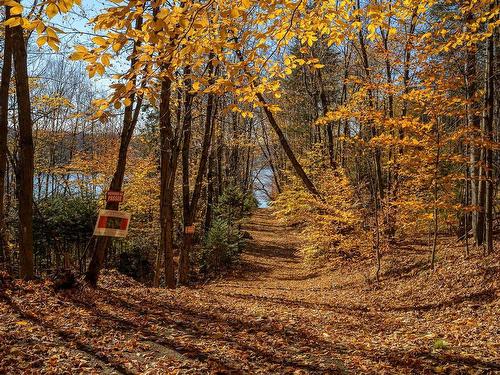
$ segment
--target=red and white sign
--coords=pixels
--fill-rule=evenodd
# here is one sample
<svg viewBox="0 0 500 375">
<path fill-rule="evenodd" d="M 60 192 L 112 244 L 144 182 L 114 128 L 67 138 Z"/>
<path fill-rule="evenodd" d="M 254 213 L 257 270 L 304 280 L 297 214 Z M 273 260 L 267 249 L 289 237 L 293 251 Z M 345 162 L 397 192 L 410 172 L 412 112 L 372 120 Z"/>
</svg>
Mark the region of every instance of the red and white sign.
<svg viewBox="0 0 500 375">
<path fill-rule="evenodd" d="M 125 212 L 112 210 L 100 210 L 94 232 L 94 236 L 101 236 L 116 237 L 123 238 L 127 236 L 130 222 L 131 216 L 130 214 Z"/>
<path fill-rule="evenodd" d="M 194 234 L 195 232 L 195 226 L 193 225 L 189 226 L 186 226 L 184 229 L 185 234 Z"/>
<path fill-rule="evenodd" d="M 108 191 L 106 194 L 106 201 L 109 202 L 113 202 L 122 203 L 124 198 L 124 193 L 120 191 Z"/>
</svg>

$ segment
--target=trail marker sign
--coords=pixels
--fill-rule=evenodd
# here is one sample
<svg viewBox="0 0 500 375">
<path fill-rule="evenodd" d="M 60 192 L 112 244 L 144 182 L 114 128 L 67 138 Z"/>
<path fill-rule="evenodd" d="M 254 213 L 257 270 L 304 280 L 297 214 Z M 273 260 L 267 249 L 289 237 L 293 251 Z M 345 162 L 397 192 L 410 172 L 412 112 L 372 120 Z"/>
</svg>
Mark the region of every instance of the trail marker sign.
<svg viewBox="0 0 500 375">
<path fill-rule="evenodd" d="M 100 210 L 94 232 L 94 236 L 102 236 L 123 238 L 127 236 L 130 222 L 131 216 L 130 214 L 122 211 L 108 210 Z"/>
<path fill-rule="evenodd" d="M 189 226 L 186 226 L 184 229 L 185 234 L 194 234 L 195 232 L 195 226 L 193 225 Z"/>
<path fill-rule="evenodd" d="M 124 193 L 120 191 L 108 191 L 106 194 L 106 201 L 109 202 L 113 202 L 122 203 L 124 198 Z"/>
</svg>

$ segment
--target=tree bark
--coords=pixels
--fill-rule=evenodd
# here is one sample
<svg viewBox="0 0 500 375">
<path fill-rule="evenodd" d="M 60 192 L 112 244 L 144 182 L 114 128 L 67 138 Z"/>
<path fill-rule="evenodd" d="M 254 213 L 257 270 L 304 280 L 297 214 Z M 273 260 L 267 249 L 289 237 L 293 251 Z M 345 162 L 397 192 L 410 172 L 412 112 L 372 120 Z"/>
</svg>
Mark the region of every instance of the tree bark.
<svg viewBox="0 0 500 375">
<path fill-rule="evenodd" d="M 11 28 L 5 27 L 4 44 L 3 63 L 2 67 L 0 89 L 0 255 L 1 259 L 6 265 L 8 269 L 10 265 L 10 261 L 7 237 L 6 216 L 4 199 L 5 191 L 5 185 L 7 169 L 7 158 L 8 118 L 8 112 L 9 92 L 12 70 L 12 37 Z M 10 8 L 6 5 L 5 10 L 6 14 L 5 19 L 9 19 L 10 15 Z"/>
<path fill-rule="evenodd" d="M 485 136 L 487 143 L 485 148 L 486 158 L 485 172 L 486 178 L 485 220 L 486 218 L 485 235 L 486 249 L 488 254 L 493 253 L 493 194 L 494 190 L 493 181 L 493 152 L 492 148 L 493 136 L 494 108 L 495 92 L 494 78 L 496 73 L 494 69 L 494 40 L 495 36 L 494 34 L 488 38 L 487 45 L 487 50 L 485 72 L 485 81 L 486 87 L 484 109 L 485 114 L 484 125 Z M 492 2 L 489 9 L 492 9 L 494 4 Z"/>
<path fill-rule="evenodd" d="M 433 221 L 433 239 L 431 255 L 431 269 L 434 271 L 437 251 L 438 225 L 438 216 L 439 212 L 438 207 L 438 197 L 439 187 L 438 183 L 439 177 L 439 171 L 441 151 L 440 147 L 440 123 L 439 119 L 436 119 L 436 127 L 435 131 L 436 139 L 436 152 L 434 168 L 434 198 Z"/>
<path fill-rule="evenodd" d="M 27 49 L 22 27 L 17 25 L 11 29 L 14 48 L 13 49 L 13 58 L 15 71 L 17 102 L 18 100 L 19 144 L 19 160 L 18 167 L 19 171 L 18 190 L 19 219 L 20 231 L 19 239 L 20 259 L 20 277 L 28 281 L 34 277 L 33 250 L 33 186 L 34 164 L 34 150 L 32 130 L 33 126 L 31 114 L 31 106 L 27 62 Z"/>
<path fill-rule="evenodd" d="M 215 148 L 212 146 L 209 156 L 207 171 L 207 179 L 206 208 L 204 225 L 204 229 L 205 235 L 209 232 L 212 222 L 212 217 L 214 198 L 214 178 L 215 156 Z M 216 132 L 212 132 L 212 144 L 215 144 L 213 136 Z"/>
<path fill-rule="evenodd" d="M 326 126 L 328 147 L 330 166 L 334 169 L 337 167 L 335 159 L 334 139 L 333 132 L 332 124 L 327 124 Z M 317 69 L 317 75 L 319 83 L 320 92 L 319 95 L 321 104 L 322 112 L 322 116 L 326 117 L 328 110 L 328 99 L 325 90 L 322 76 L 321 69 Z"/>
<path fill-rule="evenodd" d="M 476 67 L 477 63 L 476 52 L 476 47 L 468 47 L 466 54 L 466 59 L 465 74 L 467 94 L 467 98 L 471 101 L 470 108 L 468 112 L 468 123 L 471 129 L 471 134 L 473 138 L 469 148 L 470 156 L 471 203 L 475 210 L 472 214 L 472 228 L 475 245 L 480 246 L 483 241 L 483 220 L 484 214 L 483 207 L 481 203 L 481 187 L 480 178 L 481 170 L 478 166 L 480 158 L 480 151 L 475 141 L 480 134 L 481 126 L 481 120 L 477 113 L 476 95 L 478 87 L 477 78 L 477 71 Z M 473 16 L 471 12 L 468 12 L 465 17 L 466 24 L 473 21 Z"/>
<path fill-rule="evenodd" d="M 117 163 L 113 177 L 109 187 L 109 191 L 121 191 L 125 174 L 127 159 L 128 148 L 136 125 L 142 104 L 142 96 L 137 101 L 134 111 L 132 109 L 133 103 L 125 109 L 124 117 Z M 109 237 L 98 237 L 95 242 L 93 255 L 86 272 L 85 279 L 92 287 L 96 287 L 100 271 L 102 267 L 109 242 Z M 115 202 L 107 202 L 105 208 L 108 210 L 119 210 L 119 203 Z M 134 98 L 131 97 L 132 103 Z"/>
<path fill-rule="evenodd" d="M 220 120 L 220 134 L 217 139 L 216 156 L 216 182 L 217 180 L 216 189 L 216 193 L 214 197 L 214 204 L 217 204 L 221 195 L 222 195 L 225 187 L 225 183 L 223 175 L 224 139 L 224 122 Z"/>
<path fill-rule="evenodd" d="M 346 49 L 344 60 L 343 79 L 342 83 L 341 98 L 341 104 L 344 105 L 347 101 L 348 94 L 347 87 L 347 80 L 349 76 L 349 71 L 350 61 L 352 53 L 350 49 L 348 48 Z M 341 155 L 340 157 L 341 161 L 341 166 L 345 168 L 346 153 L 345 140 L 342 140 L 341 145 L 341 151 L 340 149 Z M 344 121 L 343 131 L 344 139 L 350 137 L 349 122 L 346 118 Z M 341 120 L 339 120 L 338 129 L 338 134 L 340 139 L 341 125 Z"/>
<path fill-rule="evenodd" d="M 175 288 L 175 275 L 173 253 L 174 243 L 173 239 L 174 219 L 173 200 L 175 188 L 175 179 L 180 148 L 177 132 L 173 131 L 170 111 L 171 81 L 168 77 L 164 77 L 161 86 L 160 119 L 160 178 L 161 182 L 160 197 L 160 223 L 161 227 L 160 240 L 160 253 L 164 255 L 164 262 L 165 284 L 167 288 Z M 159 264 L 157 264 L 154 283 L 155 286 L 159 286 Z"/>
<path fill-rule="evenodd" d="M 264 156 L 267 160 L 272 172 L 273 176 L 274 184 L 278 194 L 282 194 L 282 187 L 281 189 L 280 179 L 277 167 L 274 162 L 272 152 L 269 143 L 269 138 L 265 127 L 263 124 L 262 129 L 262 137 L 264 146 L 261 145 L 261 149 Z"/>
<path fill-rule="evenodd" d="M 184 101 L 184 114 L 182 134 L 183 134 L 182 159 L 182 187 L 183 209 L 183 222 L 184 226 L 183 235 L 183 245 L 180 251 L 178 279 L 178 284 L 184 285 L 188 282 L 189 268 L 189 252 L 192 242 L 193 233 L 186 233 L 186 228 L 194 225 L 191 221 L 190 186 L 190 164 L 190 149 L 192 128 L 192 109 L 193 95 L 190 91 L 192 90 L 191 83 L 191 79 L 186 78 L 186 89 Z M 187 77 L 191 73 L 190 68 L 186 66 L 184 73 Z"/>
</svg>

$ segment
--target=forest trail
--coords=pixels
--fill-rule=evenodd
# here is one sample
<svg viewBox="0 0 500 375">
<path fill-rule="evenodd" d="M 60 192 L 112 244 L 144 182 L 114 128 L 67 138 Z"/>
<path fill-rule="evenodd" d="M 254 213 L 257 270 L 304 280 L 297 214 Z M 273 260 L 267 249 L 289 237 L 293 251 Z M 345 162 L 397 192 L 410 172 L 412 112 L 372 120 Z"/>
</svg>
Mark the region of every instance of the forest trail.
<svg viewBox="0 0 500 375">
<path fill-rule="evenodd" d="M 460 286 L 468 293 L 454 299 L 446 295 L 442 302 L 431 284 L 429 292 L 437 296 L 430 301 L 417 301 L 408 290 L 397 291 L 389 282 L 384 289 L 367 285 L 362 272 L 355 270 L 363 264 L 335 271 L 315 266 L 316 274 L 305 264 L 295 248 L 301 238 L 292 230 L 277 224 L 269 209 L 259 209 L 243 228 L 253 235 L 237 266 L 226 277 L 199 287 L 171 290 L 146 288 L 114 271 L 105 273 L 98 291 L 86 288 L 56 293 L 50 287 L 32 283 L 18 283 L 0 296 L 0 373 L 19 373 L 28 369 L 43 372 L 152 374 L 177 373 L 259 374 L 426 373 L 460 371 L 483 373 L 499 371 L 497 325 L 473 317 L 498 317 L 498 290 L 485 289 L 474 292 Z M 442 338 L 443 347 L 436 348 L 435 342 Z M 425 295 L 426 289 L 416 285 L 421 295 Z"/>
</svg>

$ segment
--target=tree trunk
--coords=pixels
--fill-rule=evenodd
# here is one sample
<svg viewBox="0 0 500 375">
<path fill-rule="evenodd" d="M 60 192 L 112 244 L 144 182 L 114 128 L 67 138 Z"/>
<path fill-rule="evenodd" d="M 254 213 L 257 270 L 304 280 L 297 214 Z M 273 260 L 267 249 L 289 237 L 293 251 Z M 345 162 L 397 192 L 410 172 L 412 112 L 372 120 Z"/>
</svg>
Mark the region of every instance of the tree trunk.
<svg viewBox="0 0 500 375">
<path fill-rule="evenodd" d="M 475 244 L 479 247 L 482 243 L 483 223 L 484 212 L 481 204 L 480 181 L 480 169 L 478 167 L 480 156 L 479 148 L 473 140 L 469 148 L 470 154 L 471 203 L 476 209 L 472 214 L 472 228 Z M 467 98 L 472 101 L 468 115 L 468 123 L 471 128 L 471 133 L 475 140 L 479 135 L 481 128 L 481 118 L 476 114 L 477 108 L 477 104 L 475 103 L 478 84 L 477 83 L 477 73 L 476 66 L 477 62 L 476 53 L 476 48 L 470 46 L 467 50 L 466 59 L 465 75 L 467 92 Z M 465 17 L 466 22 L 473 22 L 473 16 L 470 11 Z"/>
<path fill-rule="evenodd" d="M 470 254 L 469 245 L 469 218 L 470 216 L 467 210 L 464 213 L 464 228 L 465 252 L 465 257 L 468 258 Z M 469 174 L 470 170 L 466 165 L 465 172 L 465 185 L 464 187 L 465 207 L 468 207 L 470 204 L 470 200 L 469 196 L 470 190 L 470 178 Z M 468 155 L 468 146 L 465 147 L 464 156 L 467 157 Z"/>
<path fill-rule="evenodd" d="M 139 97 L 134 109 L 135 94 L 130 95 L 131 104 L 125 107 L 123 121 L 118 158 L 113 177 L 109 189 L 111 191 L 121 191 L 125 174 L 128 150 L 139 116 L 142 104 L 142 96 Z M 102 267 L 109 242 L 109 237 L 98 237 L 95 243 L 93 254 L 84 279 L 92 286 L 96 288 L 100 271 Z M 119 210 L 119 202 L 106 202 L 106 210 Z M 142 24 L 142 19 L 138 18 L 136 28 L 140 28 Z M 133 69 L 136 61 L 135 56 L 131 60 L 131 69 Z M 134 52 L 138 46 L 134 45 Z M 133 79 L 134 85 L 136 80 Z"/>
<path fill-rule="evenodd" d="M 164 254 L 165 285 L 169 288 L 175 288 L 175 277 L 173 255 L 173 221 L 174 217 L 173 204 L 173 199 L 175 187 L 175 179 L 179 149 L 177 138 L 172 129 L 170 113 L 171 80 L 166 77 L 162 79 L 161 92 L 160 115 L 160 177 L 161 181 L 160 200 L 160 221 L 161 225 L 160 244 L 160 253 Z M 159 287 L 159 268 L 157 264 L 154 284 Z"/>
<path fill-rule="evenodd" d="M 19 134 L 19 162 L 18 167 L 19 171 L 18 190 L 19 219 L 20 229 L 19 241 L 20 255 L 20 275 L 23 279 L 28 280 L 32 279 L 34 275 L 33 254 L 33 185 L 34 163 L 34 150 L 32 130 L 33 125 L 31 114 L 31 106 L 29 85 L 27 63 L 27 49 L 22 27 L 18 26 L 12 28 L 13 45 L 17 46 L 13 50 L 18 108 Z"/>
<path fill-rule="evenodd" d="M 337 166 L 336 167 L 335 155 L 334 142 L 333 129 L 331 124 L 327 124 L 326 126 L 328 149 L 330 165 L 334 170 Z M 328 110 L 328 99 L 325 90 L 322 76 L 321 69 L 317 69 L 317 75 L 319 86 L 320 91 L 319 95 L 321 104 L 322 114 L 323 117 L 326 117 Z"/>
<path fill-rule="evenodd" d="M 253 166 L 253 154 L 251 148 L 247 146 L 245 166 L 244 175 L 242 179 L 243 191 L 245 195 L 249 192 L 250 187 L 250 183 L 251 173 Z M 248 126 L 246 135 L 246 140 L 249 144 L 252 140 L 253 124 L 253 120 L 245 122 Z M 244 203 L 242 200 L 242 211 L 243 209 Z"/>
<path fill-rule="evenodd" d="M 257 91 L 256 95 L 263 107 L 263 109 L 271 126 L 275 132 L 285 153 L 290 161 L 295 172 L 302 182 L 308 191 L 314 196 L 318 198 L 322 198 L 319 192 L 304 170 L 302 166 L 297 159 L 286 138 L 283 132 L 279 126 L 273 114 L 269 108 L 265 99 L 262 93 L 258 92 Z M 245 61 L 243 55 L 240 50 L 237 50 L 236 53 L 240 61 L 243 62 Z"/>
<path fill-rule="evenodd" d="M 398 152 L 393 147 L 389 147 L 389 154 L 388 158 L 389 160 L 393 159 L 393 164 L 396 168 L 388 168 L 386 183 L 387 198 L 388 202 L 387 206 L 387 214 L 385 218 L 385 233 L 390 241 L 393 241 L 396 231 L 396 218 L 392 209 L 391 203 L 396 199 L 397 190 L 396 186 L 397 186 L 396 180 L 398 179 Z M 389 33 L 380 28 L 380 34 L 381 32 L 385 53 L 385 69 L 387 85 L 392 89 L 393 82 L 392 71 L 393 71 L 389 57 Z M 387 115 L 390 119 L 394 119 L 394 95 L 391 90 L 388 96 L 387 111 Z M 401 133 L 395 135 L 401 137 Z"/>
<path fill-rule="evenodd" d="M 186 227 L 192 226 L 195 220 L 198 204 L 202 189 L 202 183 L 206 170 L 213 133 L 213 125 L 215 106 L 215 98 L 214 94 L 210 93 L 207 100 L 207 105 L 205 119 L 205 126 L 202 147 L 199 164 L 192 196 L 190 198 L 189 179 L 189 156 L 190 138 L 191 116 L 188 117 L 189 124 L 185 128 L 187 132 L 189 127 L 188 137 L 184 137 L 183 152 L 183 191 L 184 213 L 184 222 L 183 247 L 181 250 L 181 256 L 179 268 L 179 278 L 178 282 L 185 285 L 188 281 L 190 269 L 190 255 L 194 234 L 192 231 L 187 232 Z M 210 61 L 208 73 L 210 77 L 213 75 L 213 65 Z M 189 105 L 189 114 L 191 111 L 191 103 L 185 103 Z"/>
<path fill-rule="evenodd" d="M 492 148 L 493 136 L 494 109 L 495 91 L 494 79 L 495 75 L 494 66 L 494 40 L 495 36 L 494 34 L 488 38 L 487 45 L 487 49 L 485 73 L 485 81 L 486 87 L 484 109 L 485 114 L 484 125 L 484 130 L 487 143 L 485 148 L 486 156 L 486 163 L 485 170 L 486 180 L 485 209 L 486 213 L 485 218 L 486 220 L 485 235 L 487 254 L 493 253 L 493 210 L 494 200 L 493 193 L 494 189 L 493 182 L 493 152 Z M 493 1 L 490 5 L 490 9 L 493 9 Z"/>
<path fill-rule="evenodd" d="M 381 200 L 383 200 L 385 191 L 383 180 L 382 172 L 381 157 L 381 152 L 379 147 L 375 145 L 373 153 L 375 164 L 375 170 L 377 186 L 377 190 Z M 358 37 L 359 41 L 363 66 L 365 73 L 367 81 L 371 83 L 371 78 L 369 61 L 364 38 L 362 30 L 359 30 Z M 372 89 L 368 89 L 369 108 L 374 110 L 374 104 L 373 93 Z M 377 130 L 375 126 L 372 121 L 369 121 L 370 128 L 371 138 L 375 138 L 377 135 Z M 359 0 L 358 2 L 358 9 L 359 7 Z"/>
<path fill-rule="evenodd" d="M 257 93 L 257 96 L 263 107 L 265 113 L 271 126 L 277 135 L 281 145 L 292 165 L 293 169 L 309 192 L 316 197 L 320 197 L 320 194 L 304 170 L 302 166 L 296 158 L 294 153 L 291 148 L 283 132 L 277 123 L 276 119 L 271 111 L 267 106 L 267 102 L 266 101 L 261 93 Z"/>
<path fill-rule="evenodd" d="M 217 176 L 216 193 L 214 197 L 214 204 L 217 204 L 221 195 L 222 195 L 225 187 L 224 183 L 223 172 L 223 160 L 224 154 L 223 156 L 224 144 L 224 122 L 222 121 L 218 124 L 220 124 L 220 135 L 218 136 L 216 152 L 216 168 Z"/>
<path fill-rule="evenodd" d="M 410 89 L 409 85 L 410 81 L 410 64 L 413 39 L 413 35 L 415 32 L 417 16 L 418 7 L 413 10 L 410 22 L 410 26 L 409 30 L 405 44 L 404 53 L 403 83 L 404 93 L 406 95 L 409 93 Z M 402 114 L 401 115 L 403 118 L 407 116 L 408 108 L 408 100 L 405 98 L 403 102 Z M 402 140 L 404 136 L 403 130 L 400 130 L 399 136 Z M 402 153 L 402 148 L 399 152 Z"/>
<path fill-rule="evenodd" d="M 121 137 L 119 153 L 116 167 L 109 189 L 111 191 L 121 191 L 123 183 L 126 168 L 128 148 L 136 125 L 142 104 L 142 98 L 138 98 L 134 112 L 132 109 L 133 103 L 125 109 L 122 133 Z M 94 251 L 86 273 L 85 279 L 91 286 L 96 287 L 100 271 L 102 267 L 109 241 L 109 237 L 98 237 L 94 246 Z M 105 208 L 108 210 L 119 210 L 119 203 L 115 202 L 107 202 Z"/>
<path fill-rule="evenodd" d="M 215 156 L 215 149 L 213 146 L 210 152 L 208 163 L 207 180 L 207 193 L 206 208 L 204 226 L 205 236 L 211 228 L 213 207 L 214 195 L 214 178 Z M 212 144 L 214 144 L 214 140 L 212 135 Z"/>
<path fill-rule="evenodd" d="M 182 186 L 183 208 L 183 222 L 184 226 L 183 235 L 183 245 L 180 251 L 178 279 L 178 284 L 183 285 L 187 284 L 190 265 L 189 254 L 192 242 L 193 233 L 186 233 L 186 228 L 193 225 L 191 219 L 190 188 L 190 164 L 190 148 L 192 128 L 192 110 L 193 94 L 189 93 L 192 90 L 191 81 L 188 77 L 186 80 L 186 89 L 184 103 L 184 111 L 183 128 L 182 132 L 183 136 L 182 159 Z M 190 68 L 186 67 L 184 73 L 187 77 L 190 73 Z"/>
<path fill-rule="evenodd" d="M 4 201 L 6 176 L 7 170 L 7 158 L 8 118 L 8 112 L 9 92 L 12 70 L 12 39 L 11 28 L 6 27 L 5 31 L 3 60 L 3 64 L 1 73 L 0 94 L 0 257 L 0 261 L 4 261 L 8 269 L 10 265 L 8 243 L 7 239 L 6 214 Z M 5 10 L 6 14 L 5 19 L 9 19 L 10 8 L 6 5 Z"/>
<path fill-rule="evenodd" d="M 344 105 L 347 101 L 348 94 L 347 87 L 347 80 L 349 76 L 349 71 L 350 61 L 352 53 L 351 50 L 347 47 L 345 52 L 344 63 L 343 75 L 341 95 L 341 105 Z M 341 140 L 340 151 L 341 166 L 345 168 L 346 152 L 345 140 Z M 347 139 L 350 135 L 349 126 L 349 122 L 346 118 L 344 121 L 343 132 L 344 138 Z M 340 119 L 339 121 L 338 126 L 338 137 L 340 138 L 342 124 Z"/>
<path fill-rule="evenodd" d="M 278 168 L 274 160 L 272 150 L 271 152 L 270 142 L 268 134 L 264 125 L 261 126 L 262 132 L 263 147 L 261 144 L 262 153 L 266 159 L 271 169 L 273 175 L 274 185 L 278 194 L 282 194 L 282 190 L 280 182 L 280 178 Z"/>
<path fill-rule="evenodd" d="M 438 224 L 438 216 L 439 212 L 438 207 L 438 197 L 439 187 L 438 182 L 439 178 L 440 152 L 440 122 L 438 118 L 436 121 L 436 128 L 435 132 L 436 136 L 436 153 L 434 169 L 434 199 L 433 222 L 433 240 L 431 256 L 431 269 L 435 269 L 435 263 L 437 251 Z"/>
</svg>

